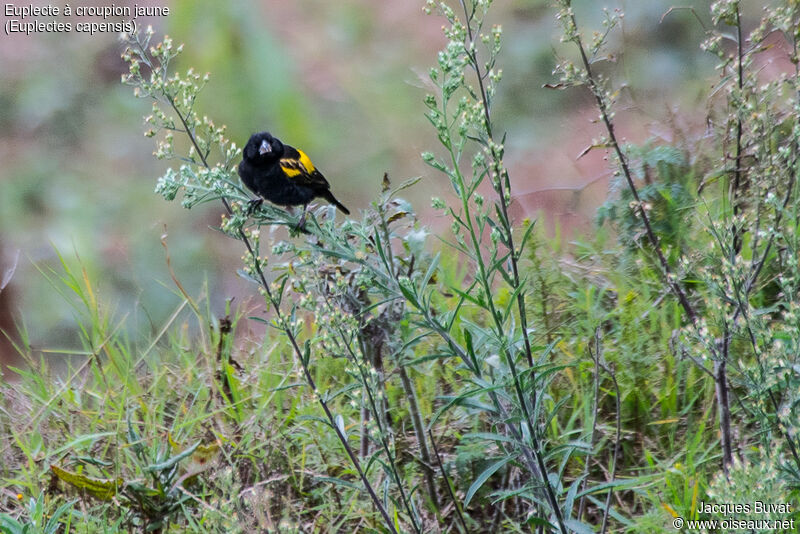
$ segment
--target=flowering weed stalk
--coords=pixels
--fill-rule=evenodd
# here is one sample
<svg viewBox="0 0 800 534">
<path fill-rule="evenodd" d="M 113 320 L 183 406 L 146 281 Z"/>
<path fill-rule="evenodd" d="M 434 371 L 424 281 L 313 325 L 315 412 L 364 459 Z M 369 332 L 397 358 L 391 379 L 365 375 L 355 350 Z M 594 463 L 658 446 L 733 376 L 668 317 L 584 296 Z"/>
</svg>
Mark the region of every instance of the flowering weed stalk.
<svg viewBox="0 0 800 534">
<path fill-rule="evenodd" d="M 154 155 L 160 159 L 177 159 L 183 162 L 177 171 L 171 168 L 158 182 L 156 189 L 166 200 L 174 200 L 179 191 L 183 193 L 182 205 L 187 208 L 206 202 L 221 200 L 227 214 L 223 219 L 222 231 L 242 241 L 246 248 L 245 271 L 260 286 L 259 290 L 273 311 L 273 325 L 284 334 L 302 370 L 303 376 L 325 415 L 325 421 L 334 431 L 388 530 L 397 533 L 397 523 L 391 519 L 383 501 L 378 497 L 359 460 L 348 441 L 342 417 L 334 415 L 329 405 L 329 397 L 318 390 L 310 369 L 311 344 L 307 342 L 301 347 L 300 339 L 302 322 L 296 315 L 294 305 L 288 314 L 282 309 L 287 279 L 269 284 L 265 273 L 268 260 L 260 255 L 260 225 L 265 224 L 288 225 L 288 213 L 271 206 L 262 206 L 262 212 L 255 222 L 248 223 L 245 206 L 250 197 L 233 177 L 235 163 L 242 151 L 225 136 L 225 127 L 218 127 L 206 116 L 200 117 L 195 109 L 196 99 L 208 79 L 208 75 L 202 76 L 189 69 L 185 75 L 169 73 L 170 62 L 182 51 L 183 45 L 176 47 L 168 37 L 154 46 L 150 46 L 154 31 L 149 27 L 144 34 L 127 35 L 127 48 L 122 57 L 129 63 L 129 73 L 123 76 L 123 82 L 134 86 L 136 96 L 153 98 L 153 113 L 145 119 L 151 127 L 145 134 L 150 137 L 165 132 Z M 187 155 L 177 155 L 173 147 L 175 133 L 186 135 L 191 144 Z M 214 151 L 219 152 L 219 162 L 212 164 L 210 159 Z"/>
<path fill-rule="evenodd" d="M 455 398 L 458 403 L 485 394 L 490 401 L 492 414 L 506 435 L 497 439 L 511 439 L 512 447 L 503 448 L 503 454 L 487 469 L 486 477 L 517 457 L 531 478 L 532 499 L 543 509 L 542 517 L 562 532 L 567 532 L 566 520 L 545 459 L 546 453 L 539 417 L 543 417 L 539 391 L 547 387 L 549 370 L 541 377 L 538 372 L 546 370 L 545 360 L 535 361 L 525 302 L 527 283 L 520 275 L 519 263 L 532 234 L 533 224 L 527 226 L 518 241 L 508 211 L 512 196 L 511 179 L 503 161 L 505 136 L 498 136 L 491 114 L 493 99 L 503 74 L 496 64 L 502 41 L 502 27 L 485 28 L 484 21 L 492 1 L 462 0 L 454 6 L 430 0 L 425 8 L 428 13 L 437 11 L 449 22 L 443 29 L 448 42 L 438 55 L 438 65 L 429 72 L 439 94 L 426 96 L 427 117 L 436 130 L 445 154 L 440 157 L 429 151 L 422 155 L 426 163 L 447 177 L 458 200 L 453 206 L 434 198 L 434 207 L 441 209 L 452 222 L 453 241 L 446 243 L 474 267 L 474 275 L 466 288 L 452 288 L 460 296 L 454 312 L 441 317 L 431 314 L 425 286 L 401 284 L 408 302 L 418 310 L 426 326 L 442 338 L 451 356 L 461 359 L 471 375 L 472 388 Z M 467 321 L 461 312 L 462 306 L 477 309 L 482 317 L 478 322 Z M 491 187 L 492 201 L 483 197 L 484 183 Z M 452 331 L 461 327 L 464 342 L 460 343 Z M 466 505 L 479 487 L 479 483 L 467 492 Z M 546 358 L 548 350 L 542 350 L 542 358 Z"/>
</svg>

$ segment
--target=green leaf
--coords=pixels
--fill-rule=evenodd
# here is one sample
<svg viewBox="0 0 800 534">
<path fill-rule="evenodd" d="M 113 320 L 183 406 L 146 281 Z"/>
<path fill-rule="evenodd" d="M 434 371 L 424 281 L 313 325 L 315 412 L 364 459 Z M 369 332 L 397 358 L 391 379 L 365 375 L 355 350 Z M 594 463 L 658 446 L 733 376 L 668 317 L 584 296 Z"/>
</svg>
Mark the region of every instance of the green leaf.
<svg viewBox="0 0 800 534">
<path fill-rule="evenodd" d="M 3 534 L 23 534 L 23 525 L 18 521 L 9 515 L 7 514 L 0 514 L 0 531 Z"/>
<path fill-rule="evenodd" d="M 327 482 L 335 485 L 345 487 L 353 490 L 360 491 L 364 491 L 360 484 L 357 484 L 337 478 L 333 477 L 313 477 L 317 480 L 323 482 Z"/>
<path fill-rule="evenodd" d="M 76 456 L 75 459 L 80 462 L 87 464 L 94 465 L 100 467 L 108 468 L 114 466 L 113 462 L 101 460 L 102 459 L 95 458 L 88 456 Z"/>
<path fill-rule="evenodd" d="M 437 253 L 432 260 L 424 276 L 420 281 L 420 286 L 419 292 L 422 293 L 435 273 L 439 263 L 440 257 L 440 253 Z"/>
<path fill-rule="evenodd" d="M 595 531 L 586 524 L 575 519 L 568 519 L 564 521 L 568 527 L 570 531 L 576 534 L 594 534 Z"/>
<path fill-rule="evenodd" d="M 331 393 L 327 393 L 325 397 L 325 401 L 329 402 L 344 394 L 348 393 L 360 387 L 360 384 L 357 382 L 353 382 Z"/>
<path fill-rule="evenodd" d="M 551 529 L 555 530 L 557 527 L 545 519 L 538 516 L 532 515 L 526 522 L 527 525 L 536 526 L 543 526 L 548 528 L 546 529 Z"/>
<path fill-rule="evenodd" d="M 613 518 L 621 524 L 627 527 L 631 527 L 634 525 L 633 521 L 616 510 L 614 506 L 609 508 L 609 516 Z M 602 501 L 590 495 L 586 498 L 599 509 L 605 509 L 605 505 Z"/>
<path fill-rule="evenodd" d="M 83 435 L 78 437 L 66 444 L 51 452 L 50 457 L 60 456 L 62 452 L 75 448 L 79 445 L 88 442 L 92 442 L 102 437 L 114 435 L 114 432 L 101 432 L 103 433 L 98 433 Z"/>
<path fill-rule="evenodd" d="M 464 508 L 466 508 L 475 494 L 492 475 L 507 464 L 514 457 L 508 456 L 501 459 L 492 464 L 487 468 L 477 477 L 468 490 L 463 503 Z"/>
<path fill-rule="evenodd" d="M 450 290 L 462 297 L 465 300 L 472 303 L 481 308 L 487 308 L 486 304 L 481 298 L 480 300 L 476 298 L 467 292 L 463 291 L 456 287 L 450 285 Z"/>
<path fill-rule="evenodd" d="M 518 253 L 520 257 L 523 253 L 525 248 L 535 226 L 535 220 L 528 224 L 520 240 L 518 247 Z"/>
<path fill-rule="evenodd" d="M 46 527 L 45 525 L 44 534 L 56 534 L 62 525 L 59 522 L 61 516 L 70 511 L 75 502 L 77 502 L 77 499 L 72 501 L 62 504 L 53 514 L 48 521 Z"/>
<path fill-rule="evenodd" d="M 334 417 L 334 421 L 342 436 L 346 439 L 347 437 L 347 433 L 346 428 L 342 414 L 338 414 Z"/>
<path fill-rule="evenodd" d="M 324 418 L 319 416 L 309 415 L 300 415 L 295 418 L 295 421 L 301 422 L 302 421 L 314 421 L 330 427 L 331 425 L 330 421 Z"/>
<path fill-rule="evenodd" d="M 150 465 L 144 468 L 147 471 L 163 471 L 169 469 L 185 458 L 191 455 L 200 446 L 201 442 L 199 439 L 195 444 L 186 449 L 180 453 L 162 462 Z"/>
<path fill-rule="evenodd" d="M 578 498 L 596 493 L 603 492 L 610 489 L 622 486 L 635 486 L 642 483 L 640 479 L 620 479 L 599 484 L 589 487 L 582 491 L 576 494 L 576 498 Z"/>
<path fill-rule="evenodd" d="M 430 421 L 428 425 L 428 429 L 433 428 L 439 417 L 448 410 L 454 405 L 458 404 L 464 395 L 458 397 L 448 396 L 441 396 L 436 399 L 441 400 L 447 400 L 447 402 L 438 409 L 431 417 Z"/>
<path fill-rule="evenodd" d="M 95 497 L 101 500 L 107 501 L 112 499 L 124 482 L 121 478 L 115 479 L 99 479 L 93 478 L 80 474 L 65 470 L 55 465 L 50 465 L 51 471 L 60 479 L 79 489 L 83 490 Z"/>
<path fill-rule="evenodd" d="M 570 486 L 565 499 L 563 509 L 569 511 L 573 509 L 575 499 L 581 485 L 587 476 L 585 474 L 578 477 L 574 480 Z M 565 518 L 570 520 L 570 517 Z"/>
<path fill-rule="evenodd" d="M 133 411 L 132 409 L 128 414 L 127 419 L 127 426 L 128 430 L 127 434 L 127 440 L 135 454 L 141 458 L 144 453 L 144 447 L 141 438 L 137 432 L 134 427 L 131 419 Z"/>
<path fill-rule="evenodd" d="M 405 181 L 392 191 L 390 197 L 393 196 L 403 190 L 411 187 L 421 180 L 423 176 L 416 176 L 418 177 L 413 177 Z"/>
<path fill-rule="evenodd" d="M 459 313 L 464 301 L 463 297 L 460 297 L 456 305 L 453 309 L 451 313 L 450 320 L 445 328 L 446 332 L 450 332 L 456 320 L 460 317 L 460 313 Z"/>
<path fill-rule="evenodd" d="M 468 355 L 471 361 L 464 363 L 469 363 L 472 367 L 472 372 L 479 374 L 480 372 L 480 367 L 478 363 L 474 348 L 472 335 L 470 330 L 466 326 L 463 330 L 463 334 L 465 339 L 467 355 Z"/>
<path fill-rule="evenodd" d="M 476 432 L 474 433 L 468 433 L 463 435 L 462 438 L 463 440 L 470 439 L 477 439 L 482 440 L 504 442 L 514 444 L 518 442 L 511 437 L 495 433 L 483 432 Z"/>
</svg>

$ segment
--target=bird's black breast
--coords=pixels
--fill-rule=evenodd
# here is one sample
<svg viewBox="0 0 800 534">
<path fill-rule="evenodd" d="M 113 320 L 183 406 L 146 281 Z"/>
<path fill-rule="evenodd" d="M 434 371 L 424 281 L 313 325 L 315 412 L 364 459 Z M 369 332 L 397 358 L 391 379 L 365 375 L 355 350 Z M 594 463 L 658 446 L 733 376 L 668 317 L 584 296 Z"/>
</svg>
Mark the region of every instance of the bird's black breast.
<svg viewBox="0 0 800 534">
<path fill-rule="evenodd" d="M 237 170 L 240 177 L 243 183 L 251 190 L 256 193 L 258 193 L 255 179 L 256 171 L 251 164 L 247 162 L 244 158 L 240 163 Z"/>
</svg>

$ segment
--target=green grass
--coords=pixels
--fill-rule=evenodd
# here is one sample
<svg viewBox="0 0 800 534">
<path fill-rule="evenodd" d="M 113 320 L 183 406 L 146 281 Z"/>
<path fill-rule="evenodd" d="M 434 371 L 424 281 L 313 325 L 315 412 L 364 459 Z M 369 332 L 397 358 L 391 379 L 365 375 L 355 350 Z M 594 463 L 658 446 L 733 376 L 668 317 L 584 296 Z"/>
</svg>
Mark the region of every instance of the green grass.
<svg viewBox="0 0 800 534">
<path fill-rule="evenodd" d="M 31 347 L 19 346 L 28 365 L 3 381 L 2 485 L 11 493 L 24 495 L 19 504 L 5 495 L 4 508 L 17 515 L 28 498 L 42 498 L 48 511 L 77 498 L 81 505 L 73 508 L 73 528 L 83 532 L 93 524 L 114 532 L 149 522 L 123 493 L 105 502 L 52 476 L 51 465 L 94 478 L 159 489 L 147 467 L 196 444 L 216 447 L 207 462 L 192 455 L 179 462 L 172 481 L 197 470 L 195 481 L 176 495 L 163 486 L 161 499 L 180 503 L 166 515 L 165 531 L 215 531 L 246 532 L 258 527 L 305 525 L 316 531 L 380 528 L 380 520 L 365 498 L 336 438 L 323 422 L 284 340 L 275 330 L 252 334 L 257 324 L 231 309 L 231 332 L 221 335 L 219 321 L 208 312 L 206 299 L 191 299 L 175 287 L 173 316 L 151 338 L 130 340 L 124 335 L 123 322 L 103 301 L 103 291 L 65 259 L 58 270 L 42 271 L 73 308 L 81 332 L 82 350 L 49 351 L 39 358 Z M 625 275 L 612 276 L 605 289 L 580 287 L 569 272 L 555 273 L 556 260 L 547 275 L 551 281 L 549 300 L 567 302 L 551 319 L 561 326 L 550 333 L 557 339 L 548 358 L 564 368 L 548 390 L 547 410 L 554 414 L 546 429 L 554 444 L 581 439 L 584 427 L 598 413 L 592 455 L 576 454 L 577 461 L 561 475 L 568 479 L 586 469 L 598 478 L 613 449 L 615 394 L 607 377 L 600 376 L 600 392 L 594 407 L 594 365 L 587 351 L 594 338 L 592 325 L 610 321 L 613 329 L 602 334 L 603 356 L 615 370 L 621 393 L 622 443 L 617 476 L 631 483 L 617 489 L 623 504 L 616 510 L 623 518 L 639 515 L 644 509 L 664 523 L 668 517 L 664 504 L 681 513 L 688 510 L 698 470 L 712 473 L 715 467 L 713 417 L 708 409 L 713 393 L 694 367 L 666 352 L 677 310 L 674 305 L 652 308 L 652 297 L 642 285 L 634 295 Z M 460 499 L 488 464 L 487 457 L 501 452 L 465 435 L 492 431 L 491 422 L 466 405 L 444 413 L 434 426 L 437 443 Z M 411 375 L 427 421 L 442 404 L 439 398 L 466 376 L 456 360 L 440 359 L 415 365 Z M 410 487 L 422 474 L 408 412 L 396 387 L 388 392 L 399 460 Z M 493 518 L 482 513 L 494 492 L 514 487 L 514 470 L 489 479 L 465 510 L 479 523 L 491 524 Z M 320 357 L 313 362 L 320 391 L 341 389 L 343 360 Z M 334 404 L 348 423 L 352 446 L 358 448 L 358 410 L 343 401 Z M 139 437 L 143 458 L 133 452 L 129 423 Z M 436 344 L 422 343 L 409 357 L 424 357 Z M 453 265 L 441 276 L 452 280 L 460 278 Z M 692 472 L 674 465 L 694 465 Z"/>
</svg>

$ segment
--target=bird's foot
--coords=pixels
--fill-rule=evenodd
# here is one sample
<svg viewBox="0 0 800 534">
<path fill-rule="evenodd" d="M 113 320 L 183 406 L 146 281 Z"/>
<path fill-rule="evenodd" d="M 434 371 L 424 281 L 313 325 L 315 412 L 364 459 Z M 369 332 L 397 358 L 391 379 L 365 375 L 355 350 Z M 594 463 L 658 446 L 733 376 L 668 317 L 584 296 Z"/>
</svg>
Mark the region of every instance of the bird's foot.
<svg viewBox="0 0 800 534">
<path fill-rule="evenodd" d="M 301 232 L 306 234 L 310 233 L 306 230 L 305 226 L 306 224 L 306 212 L 304 211 L 297 223 L 296 229 Z"/>
<path fill-rule="evenodd" d="M 247 205 L 246 215 L 251 216 L 256 210 L 260 208 L 263 203 L 263 198 L 257 196 L 257 198 L 250 200 Z"/>
<path fill-rule="evenodd" d="M 309 235 L 310 233 L 306 228 L 306 222 L 307 210 L 305 206 L 304 207 L 302 213 L 295 227 L 295 230 L 301 233 Z"/>
</svg>

